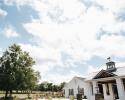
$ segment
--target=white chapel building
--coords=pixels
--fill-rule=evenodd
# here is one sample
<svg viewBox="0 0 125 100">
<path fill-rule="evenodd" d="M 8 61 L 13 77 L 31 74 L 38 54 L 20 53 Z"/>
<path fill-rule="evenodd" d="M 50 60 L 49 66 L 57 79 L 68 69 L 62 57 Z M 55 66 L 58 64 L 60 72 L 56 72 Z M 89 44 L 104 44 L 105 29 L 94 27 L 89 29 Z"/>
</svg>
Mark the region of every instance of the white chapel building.
<svg viewBox="0 0 125 100">
<path fill-rule="evenodd" d="M 110 60 L 106 63 L 107 68 L 105 69 L 107 70 L 100 70 L 100 71 L 89 74 L 86 78 L 74 77 L 70 82 L 66 84 L 64 88 L 65 96 L 67 98 L 71 96 L 77 97 L 75 96 L 79 93 L 80 93 L 84 96 L 82 97 L 87 97 L 87 100 L 125 100 L 125 66 L 115 66 L 115 62 L 114 62 Z"/>
</svg>

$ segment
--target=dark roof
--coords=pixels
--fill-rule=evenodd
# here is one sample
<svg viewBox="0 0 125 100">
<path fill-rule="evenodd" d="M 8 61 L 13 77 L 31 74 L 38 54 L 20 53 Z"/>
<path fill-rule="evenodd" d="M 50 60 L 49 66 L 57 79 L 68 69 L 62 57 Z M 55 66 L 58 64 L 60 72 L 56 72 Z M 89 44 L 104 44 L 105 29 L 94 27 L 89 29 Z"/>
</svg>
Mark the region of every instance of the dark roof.
<svg viewBox="0 0 125 100">
<path fill-rule="evenodd" d="M 109 77 L 116 76 L 118 75 L 114 75 L 116 74 L 110 72 L 106 70 L 101 70 L 100 72 L 95 75 L 93 79 L 104 78 Z"/>
</svg>

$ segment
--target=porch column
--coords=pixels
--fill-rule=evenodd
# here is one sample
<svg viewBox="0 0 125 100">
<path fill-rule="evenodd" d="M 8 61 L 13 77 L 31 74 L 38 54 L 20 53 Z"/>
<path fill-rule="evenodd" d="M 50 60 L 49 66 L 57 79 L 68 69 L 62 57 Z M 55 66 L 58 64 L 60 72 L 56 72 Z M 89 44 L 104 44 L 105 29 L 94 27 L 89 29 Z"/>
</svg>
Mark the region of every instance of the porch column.
<svg viewBox="0 0 125 100">
<path fill-rule="evenodd" d="M 92 96 L 93 99 L 91 100 L 95 100 L 95 96 L 97 93 L 97 86 L 98 86 L 96 81 L 94 81 L 92 82 L 93 88 L 93 98 Z"/>
<path fill-rule="evenodd" d="M 116 80 L 118 93 L 119 96 L 119 100 L 125 100 L 125 92 L 123 82 L 121 78 L 117 78 Z"/>
<path fill-rule="evenodd" d="M 86 90 L 87 92 L 87 96 L 88 100 L 93 100 L 93 86 L 91 82 L 88 82 L 86 86 L 87 86 Z"/>
<path fill-rule="evenodd" d="M 104 100 L 114 100 L 114 96 L 112 86 L 112 84 L 110 83 L 107 84 L 109 86 L 107 87 L 105 83 L 104 85 L 103 83 L 103 88 Z M 110 94 L 107 94 L 107 90 L 108 88 L 109 93 Z"/>
<path fill-rule="evenodd" d="M 107 96 L 106 91 L 106 86 L 107 85 L 103 84 L 103 92 L 104 98 L 105 100 Z"/>
<path fill-rule="evenodd" d="M 112 85 L 111 83 L 107 84 L 109 85 L 109 90 L 110 96 L 110 100 L 114 100 L 114 95 Z"/>
<path fill-rule="evenodd" d="M 97 94 L 97 89 L 96 91 L 97 86 L 98 86 L 96 81 L 94 81 L 92 82 L 93 86 L 93 93 L 94 95 Z"/>
</svg>

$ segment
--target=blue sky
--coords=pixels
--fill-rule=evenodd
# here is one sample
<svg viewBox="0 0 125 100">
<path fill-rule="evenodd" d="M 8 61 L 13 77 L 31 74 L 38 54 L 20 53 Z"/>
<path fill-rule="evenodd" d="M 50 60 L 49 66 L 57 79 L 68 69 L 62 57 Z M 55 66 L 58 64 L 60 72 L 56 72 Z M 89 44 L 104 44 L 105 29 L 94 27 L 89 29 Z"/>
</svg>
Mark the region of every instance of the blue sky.
<svg viewBox="0 0 125 100">
<path fill-rule="evenodd" d="M 2 55 L 2 52 L 9 46 L 15 43 L 19 44 L 23 50 L 30 52 L 30 54 L 36 62 L 34 69 L 40 71 L 42 77 L 41 81 L 48 81 L 58 83 L 65 81 L 69 81 L 72 77 L 76 76 L 80 76 L 84 77 L 88 73 L 99 70 L 103 68 L 106 62 L 106 58 L 110 56 L 111 58 L 122 66 L 125 64 L 125 31 L 125 0 L 107 0 L 109 1 L 101 0 L 0 0 L 0 41 L 1 39 L 0 46 L 0 55 Z"/>
</svg>

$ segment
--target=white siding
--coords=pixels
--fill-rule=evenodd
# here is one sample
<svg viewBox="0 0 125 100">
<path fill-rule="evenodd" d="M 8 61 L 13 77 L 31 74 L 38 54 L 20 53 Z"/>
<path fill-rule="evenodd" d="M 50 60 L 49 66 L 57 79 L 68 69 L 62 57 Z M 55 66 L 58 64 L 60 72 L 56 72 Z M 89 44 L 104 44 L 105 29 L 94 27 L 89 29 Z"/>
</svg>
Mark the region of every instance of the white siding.
<svg viewBox="0 0 125 100">
<path fill-rule="evenodd" d="M 70 82 L 66 84 L 64 88 L 65 92 L 65 97 L 68 98 L 69 98 L 69 89 L 74 89 L 74 95 L 76 99 L 76 95 L 78 94 L 78 86 L 80 88 L 84 88 L 84 95 L 88 96 L 87 95 L 87 90 L 86 92 L 87 88 L 87 85 L 86 87 L 87 83 L 83 82 L 85 81 L 76 77 L 74 77 Z"/>
</svg>

